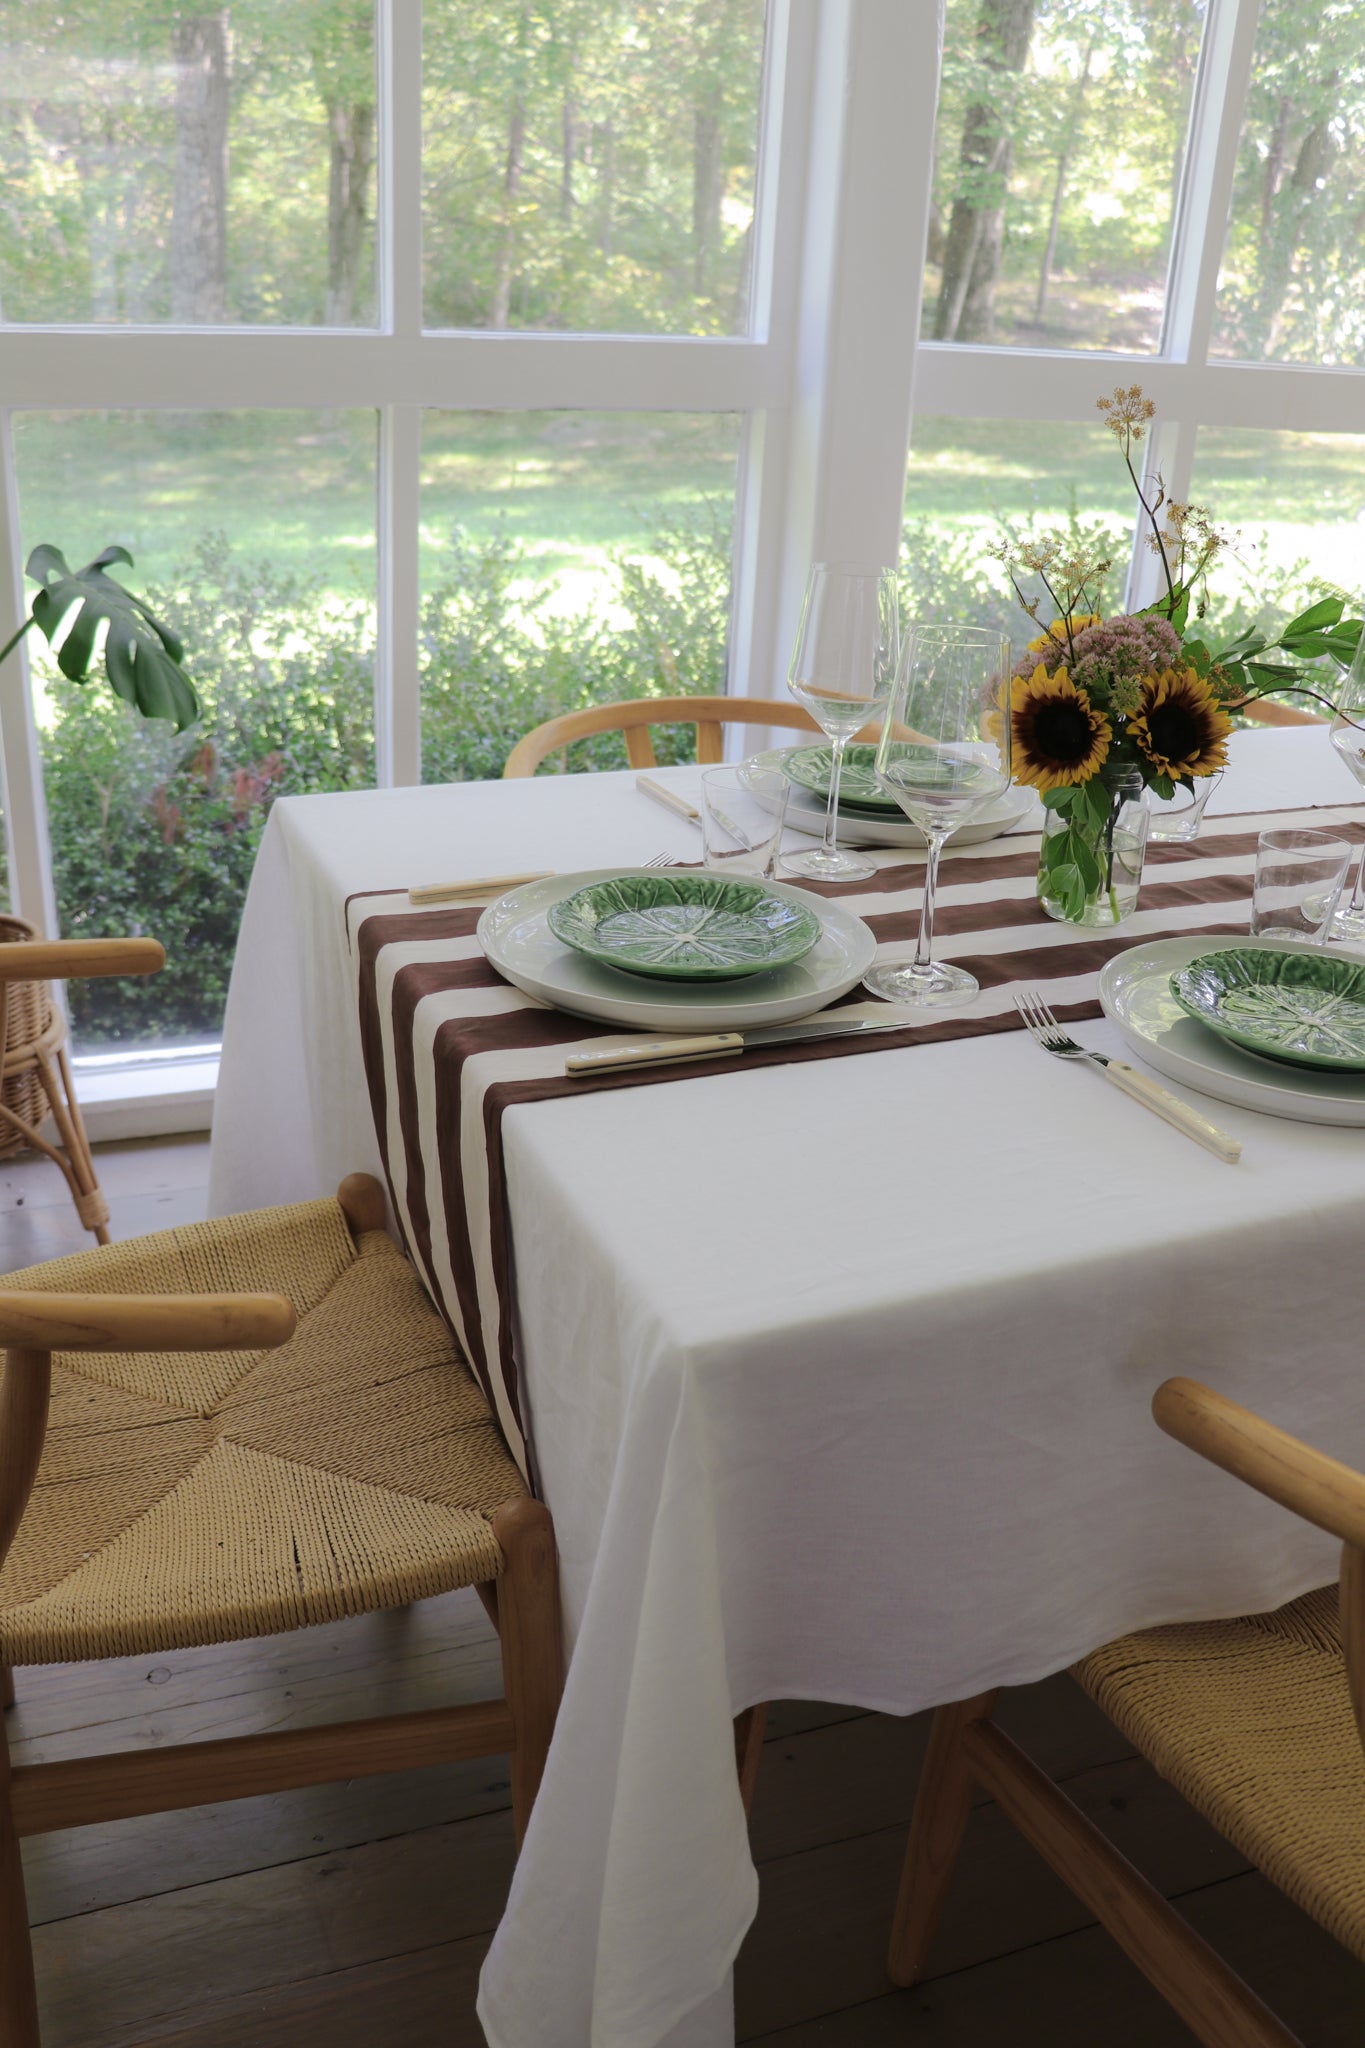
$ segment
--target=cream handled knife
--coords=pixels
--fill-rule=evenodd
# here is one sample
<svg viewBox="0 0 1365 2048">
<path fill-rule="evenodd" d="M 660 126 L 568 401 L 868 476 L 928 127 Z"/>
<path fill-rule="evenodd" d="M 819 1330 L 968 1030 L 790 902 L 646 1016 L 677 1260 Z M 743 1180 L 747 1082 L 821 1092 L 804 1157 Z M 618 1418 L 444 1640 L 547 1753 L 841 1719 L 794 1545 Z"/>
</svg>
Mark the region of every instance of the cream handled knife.
<svg viewBox="0 0 1365 2048">
<path fill-rule="evenodd" d="M 757 1047 L 814 1040 L 877 1035 L 904 1026 L 907 1020 L 901 1013 L 883 1019 L 862 1017 L 808 1019 L 794 1023 L 738 1032 L 725 1032 L 649 1039 L 603 1049 L 569 1052 L 565 1059 L 565 1073 L 578 1078 L 625 1068 L 674 1064 L 693 1060 L 733 1056 Z"/>
</svg>

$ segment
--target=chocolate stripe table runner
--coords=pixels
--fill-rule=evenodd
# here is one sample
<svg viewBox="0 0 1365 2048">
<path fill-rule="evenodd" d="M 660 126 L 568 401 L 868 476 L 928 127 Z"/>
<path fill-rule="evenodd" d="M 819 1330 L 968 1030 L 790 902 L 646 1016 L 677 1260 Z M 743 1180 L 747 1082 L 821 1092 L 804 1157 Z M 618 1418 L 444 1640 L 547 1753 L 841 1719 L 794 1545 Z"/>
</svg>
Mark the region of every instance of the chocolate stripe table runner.
<svg viewBox="0 0 1365 2048">
<path fill-rule="evenodd" d="M 830 1040 L 758 1049 L 718 1066 L 704 1062 L 570 1080 L 563 1072 L 564 1052 L 572 1044 L 645 1035 L 551 1010 L 505 982 L 485 960 L 475 935 L 482 905 L 413 910 L 405 889 L 356 895 L 346 901 L 348 939 L 357 976 L 362 1046 L 375 1124 L 394 1206 L 411 1252 L 477 1374 L 515 1456 L 534 1480 L 527 1410 L 514 1352 L 513 1279 L 501 1136 L 503 1112 L 514 1104 L 625 1087 L 666 1085 L 776 1063 L 863 1056 L 887 1048 L 967 1038 L 1020 1028 L 1012 997 L 1019 986 L 1035 987 L 1070 1022 L 1099 1015 L 1095 978 L 1107 959 L 1143 940 L 1189 933 L 1230 934 L 1247 930 L 1260 816 L 1213 820 L 1193 846 L 1159 845 L 1149 850 L 1137 916 L 1115 929 L 1082 929 L 1047 919 L 1034 899 L 1039 836 L 1029 833 L 949 852 L 940 869 L 935 954 L 969 968 L 983 991 L 971 1008 L 860 1040 Z M 855 890 L 817 889 L 864 919 L 891 956 L 905 955 L 917 932 L 924 863 L 890 852 L 878 856 L 878 873 Z M 1319 809 L 1272 814 L 1277 827 L 1327 825 L 1356 844 L 1365 834 L 1354 814 Z"/>
</svg>

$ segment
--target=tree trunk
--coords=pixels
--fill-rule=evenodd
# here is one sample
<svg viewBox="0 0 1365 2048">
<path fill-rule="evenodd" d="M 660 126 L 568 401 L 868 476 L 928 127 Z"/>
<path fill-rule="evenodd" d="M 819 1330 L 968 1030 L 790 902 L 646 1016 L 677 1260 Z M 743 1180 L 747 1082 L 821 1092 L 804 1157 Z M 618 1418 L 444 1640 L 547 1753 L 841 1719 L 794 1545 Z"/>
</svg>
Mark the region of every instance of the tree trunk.
<svg viewBox="0 0 1365 2048">
<path fill-rule="evenodd" d="M 516 208 L 522 183 L 525 134 L 525 102 L 519 89 L 514 95 L 509 121 L 503 187 L 503 233 L 497 259 L 493 294 L 490 307 L 489 326 L 493 329 L 505 329 L 509 324 L 510 298 L 516 243 Z"/>
<path fill-rule="evenodd" d="M 1260 241 L 1263 252 L 1269 251 L 1274 214 L 1274 203 L 1280 189 L 1285 163 L 1289 127 L 1292 113 L 1292 102 L 1285 96 L 1281 96 L 1278 102 L 1275 125 L 1265 163 L 1263 183 L 1260 231 Z"/>
<path fill-rule="evenodd" d="M 990 338 L 994 290 L 1003 241 L 1005 196 L 1012 163 L 1012 140 L 999 103 L 1005 78 L 1024 69 L 1032 34 L 1035 0 L 981 0 L 976 30 L 977 55 L 987 74 L 987 90 L 967 104 L 959 155 L 958 177 L 944 252 L 943 272 L 934 328 L 935 339 L 980 340 Z"/>
<path fill-rule="evenodd" d="M 366 201 L 375 152 L 375 110 L 372 103 L 346 104 L 331 101 L 326 104 L 330 139 L 328 215 L 328 281 L 324 324 L 331 327 L 351 327 L 356 321 L 356 303 L 367 222 Z"/>
<path fill-rule="evenodd" d="M 698 296 L 709 295 L 720 237 L 721 163 L 721 130 L 719 112 L 715 107 L 698 105 L 694 110 L 693 196 L 692 221 L 693 251 L 693 291 Z"/>
<path fill-rule="evenodd" d="M 566 93 L 562 105 L 562 153 L 560 207 L 561 221 L 569 223 L 575 202 L 574 189 L 574 169 L 577 147 L 578 107 L 572 95 Z"/>
<path fill-rule="evenodd" d="M 599 210 L 598 247 L 603 258 L 609 260 L 614 252 L 615 135 L 614 121 L 609 117 L 603 122 L 601 130 L 602 142 L 599 157 Z"/>
<path fill-rule="evenodd" d="M 1035 305 L 1035 321 L 1043 321 L 1056 249 L 1068 167 L 1079 129 L 1084 100 L 1088 88 L 1094 45 L 1093 41 L 1087 45 L 1082 71 L 1076 82 L 1066 116 L 1058 155 L 1047 239 L 1041 267 Z"/>
<path fill-rule="evenodd" d="M 177 324 L 224 324 L 227 319 L 226 203 L 228 168 L 229 43 L 228 8 L 224 6 L 177 21 L 172 28 L 172 51 L 176 67 L 176 131 L 171 235 L 171 318 Z"/>
<path fill-rule="evenodd" d="M 1264 246 L 1261 285 L 1250 324 L 1252 349 L 1261 357 L 1272 356 L 1278 344 L 1284 306 L 1293 276 L 1294 262 L 1310 212 L 1321 199 L 1336 149 L 1328 120 L 1321 120 L 1308 130 L 1301 141 L 1292 172 L 1272 202 L 1271 233 Z"/>
</svg>

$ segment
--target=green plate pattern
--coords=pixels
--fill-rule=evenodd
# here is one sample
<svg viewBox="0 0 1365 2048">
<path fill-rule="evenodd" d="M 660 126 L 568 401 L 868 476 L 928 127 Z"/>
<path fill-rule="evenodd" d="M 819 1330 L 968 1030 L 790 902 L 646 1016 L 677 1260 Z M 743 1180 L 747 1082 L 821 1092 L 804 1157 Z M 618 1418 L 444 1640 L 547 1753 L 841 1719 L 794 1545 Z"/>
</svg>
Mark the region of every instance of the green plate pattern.
<svg viewBox="0 0 1365 2048">
<path fill-rule="evenodd" d="M 1330 954 L 1284 953 L 1249 948 L 1228 950 L 1197 958 L 1170 977 L 1171 994 L 1187 1013 L 1239 1047 L 1261 1055 L 1314 1068 L 1347 1072 L 1365 1072 L 1365 963 Z"/>
<path fill-rule="evenodd" d="M 840 808 L 847 804 L 864 812 L 899 814 L 899 804 L 883 791 L 875 776 L 874 765 L 877 748 L 871 743 L 854 743 L 846 746 L 840 781 Z M 827 802 L 833 763 L 833 749 L 829 746 L 792 749 L 780 764 L 790 780 L 813 791 Z"/>
<path fill-rule="evenodd" d="M 628 876 L 592 884 L 552 906 L 547 913 L 549 927 L 564 944 L 605 965 L 640 976 L 695 981 L 736 979 L 796 963 L 815 947 L 823 929 L 816 912 L 765 889 L 762 883 L 696 873 Z"/>
</svg>

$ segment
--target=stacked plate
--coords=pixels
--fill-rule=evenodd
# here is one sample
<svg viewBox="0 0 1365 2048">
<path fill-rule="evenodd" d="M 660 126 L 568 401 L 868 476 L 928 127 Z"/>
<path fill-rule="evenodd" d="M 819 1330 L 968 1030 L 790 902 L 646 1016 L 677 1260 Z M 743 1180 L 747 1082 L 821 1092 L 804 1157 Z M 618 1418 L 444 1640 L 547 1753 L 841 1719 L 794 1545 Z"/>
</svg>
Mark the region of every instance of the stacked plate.
<svg viewBox="0 0 1365 2048">
<path fill-rule="evenodd" d="M 576 1015 L 659 1030 L 706 1030 L 788 1022 L 822 1008 L 855 987 L 871 964 L 876 947 L 867 925 L 840 907 L 785 884 L 690 872 L 645 869 L 598 871 L 551 877 L 513 890 L 485 909 L 476 931 L 485 954 L 496 969 L 527 994 Z"/>
<path fill-rule="evenodd" d="M 876 747 L 855 742 L 846 747 L 840 781 L 839 838 L 843 845 L 924 847 L 924 835 L 881 788 L 873 769 Z M 786 821 L 793 829 L 819 836 L 823 831 L 832 772 L 832 749 L 827 745 L 770 750 L 755 757 L 757 765 L 779 768 L 791 784 Z M 989 840 L 1008 832 L 1034 808 L 1036 800 L 1029 790 L 1012 785 L 992 807 L 953 834 L 953 846 Z"/>
<path fill-rule="evenodd" d="M 1214 939 L 1193 935 L 1141 944 L 1109 961 L 1100 975 L 1099 994 L 1104 1010 L 1135 1050 L 1160 1072 L 1217 1098 L 1299 1121 L 1365 1127 L 1365 961 L 1292 938 Z"/>
</svg>

